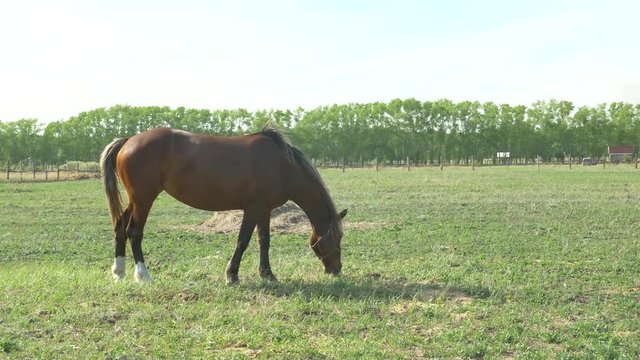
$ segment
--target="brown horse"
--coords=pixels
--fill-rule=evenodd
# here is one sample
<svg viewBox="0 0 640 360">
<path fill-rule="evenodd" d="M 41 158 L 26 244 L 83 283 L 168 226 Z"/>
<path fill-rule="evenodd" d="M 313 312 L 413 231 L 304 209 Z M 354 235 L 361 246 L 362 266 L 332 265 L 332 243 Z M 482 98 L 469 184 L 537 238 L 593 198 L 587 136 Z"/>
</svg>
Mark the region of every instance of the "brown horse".
<svg viewBox="0 0 640 360">
<path fill-rule="evenodd" d="M 163 128 L 149 130 L 129 138 L 117 139 L 105 147 L 100 159 L 108 205 L 115 231 L 115 257 L 112 274 L 116 282 L 124 277 L 126 238 L 130 241 L 135 263 L 135 279 L 140 282 L 150 282 L 151 278 L 145 265 L 141 245 L 145 224 L 153 202 L 161 192 L 165 191 L 178 200 L 192 207 L 213 211 L 243 209 L 244 213 L 235 251 L 226 268 L 226 279 L 228 284 L 237 284 L 240 261 L 257 225 L 260 250 L 259 274 L 263 279 L 276 280 L 269 263 L 270 229 L 270 215 L 272 210 L 291 199 L 307 214 L 312 226 L 310 245 L 328 273 L 339 275 L 342 267 L 341 258 L 342 219 L 347 211 L 338 212 L 319 174 L 306 157 L 276 130 L 266 127 L 257 134 L 233 137 L 223 137 L 194 134 L 179 130 Z M 117 183 L 119 177 L 128 195 L 129 205 L 123 209 Z"/>
</svg>

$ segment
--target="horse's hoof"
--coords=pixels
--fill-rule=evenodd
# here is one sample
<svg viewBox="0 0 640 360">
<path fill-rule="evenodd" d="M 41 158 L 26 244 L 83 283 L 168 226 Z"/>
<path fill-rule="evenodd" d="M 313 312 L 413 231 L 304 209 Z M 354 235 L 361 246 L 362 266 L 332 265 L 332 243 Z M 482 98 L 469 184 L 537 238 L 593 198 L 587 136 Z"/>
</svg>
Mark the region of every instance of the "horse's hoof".
<svg viewBox="0 0 640 360">
<path fill-rule="evenodd" d="M 273 282 L 278 282 L 277 278 L 276 277 L 272 272 L 267 272 L 269 273 L 260 273 L 261 278 L 266 281 Z"/>
<path fill-rule="evenodd" d="M 138 275 L 137 272 L 134 276 L 135 279 L 138 283 L 149 284 L 153 283 L 153 280 L 148 274 L 144 275 Z"/>
<path fill-rule="evenodd" d="M 143 262 L 139 262 L 137 263 L 136 264 L 136 269 L 134 275 L 135 280 L 140 283 L 152 283 L 153 281 L 148 272 L 146 267 Z"/>
<path fill-rule="evenodd" d="M 139 283 L 145 284 L 149 284 L 153 283 L 153 279 L 149 276 L 145 276 L 139 277 L 140 276 L 135 276 L 135 280 Z"/>
<path fill-rule="evenodd" d="M 119 282 L 120 280 L 124 279 L 125 275 L 125 273 L 124 268 L 121 269 L 113 268 L 111 273 L 113 278 L 115 282 Z"/>
<path fill-rule="evenodd" d="M 227 285 L 231 286 L 235 286 L 241 284 L 237 275 L 227 275 L 226 282 Z"/>
<path fill-rule="evenodd" d="M 117 257 L 114 261 L 111 274 L 115 281 L 116 282 L 120 281 L 121 280 L 125 277 L 126 270 L 125 265 L 125 258 L 123 257 Z"/>
</svg>

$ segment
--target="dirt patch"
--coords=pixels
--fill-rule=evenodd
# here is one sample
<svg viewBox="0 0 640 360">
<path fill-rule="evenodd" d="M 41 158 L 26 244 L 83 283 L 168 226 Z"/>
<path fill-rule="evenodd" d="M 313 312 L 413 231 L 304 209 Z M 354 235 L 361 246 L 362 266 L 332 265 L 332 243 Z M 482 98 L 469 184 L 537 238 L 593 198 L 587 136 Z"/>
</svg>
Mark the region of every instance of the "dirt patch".
<svg viewBox="0 0 640 360">
<path fill-rule="evenodd" d="M 11 172 L 9 179 L 6 179 L 6 173 L 2 171 L 2 176 L 0 177 L 0 181 L 21 182 L 52 181 L 75 180 L 100 179 L 102 173 L 89 171 L 88 172 L 82 171 L 81 172 L 60 170 L 59 172 L 55 170 L 45 172 L 43 171 L 38 171 L 34 174 L 32 171 L 15 172 Z"/>
<path fill-rule="evenodd" d="M 309 234 L 311 231 L 311 225 L 305 213 L 293 202 L 287 202 L 282 206 L 277 208 L 272 211 L 270 225 L 271 229 L 271 233 L 282 234 Z M 190 228 L 201 232 L 224 233 L 234 233 L 238 232 L 242 221 L 243 214 L 243 210 L 234 210 L 230 211 L 216 212 L 212 216 L 201 224 Z M 380 223 L 351 222 L 345 221 L 344 225 L 345 229 L 356 229 L 360 230 L 378 227 L 384 225 Z"/>
</svg>

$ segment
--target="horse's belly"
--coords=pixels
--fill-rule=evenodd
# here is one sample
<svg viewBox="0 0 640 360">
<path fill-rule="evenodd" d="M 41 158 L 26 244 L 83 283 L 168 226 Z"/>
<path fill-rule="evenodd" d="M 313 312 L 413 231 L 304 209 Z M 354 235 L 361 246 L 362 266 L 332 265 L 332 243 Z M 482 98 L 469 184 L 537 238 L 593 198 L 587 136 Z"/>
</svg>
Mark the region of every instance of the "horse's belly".
<svg viewBox="0 0 640 360">
<path fill-rule="evenodd" d="M 222 189 L 215 186 L 210 186 L 202 189 L 194 185 L 176 189 L 169 186 L 165 188 L 166 192 L 179 201 L 195 208 L 212 211 L 220 211 L 238 209 L 244 208 L 248 200 L 247 194 L 232 188 Z"/>
</svg>

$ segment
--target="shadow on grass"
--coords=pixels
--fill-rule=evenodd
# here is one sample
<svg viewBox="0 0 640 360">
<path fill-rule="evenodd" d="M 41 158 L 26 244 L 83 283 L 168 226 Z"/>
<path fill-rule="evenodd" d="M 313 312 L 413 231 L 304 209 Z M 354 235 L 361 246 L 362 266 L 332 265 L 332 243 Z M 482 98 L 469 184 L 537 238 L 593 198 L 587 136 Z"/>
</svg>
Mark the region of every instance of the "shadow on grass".
<svg viewBox="0 0 640 360">
<path fill-rule="evenodd" d="M 400 280 L 386 279 L 368 276 L 364 277 L 344 276 L 330 281 L 307 282 L 303 280 L 288 280 L 284 282 L 263 282 L 240 285 L 252 291 L 261 291 L 279 297 L 302 297 L 308 300 L 321 298 L 338 300 L 343 299 L 365 299 L 392 300 L 403 299 L 423 302 L 446 301 L 451 301 L 463 303 L 468 303 L 474 300 L 489 298 L 493 293 L 488 289 L 483 287 L 467 287 L 418 282 L 413 283 Z"/>
</svg>

